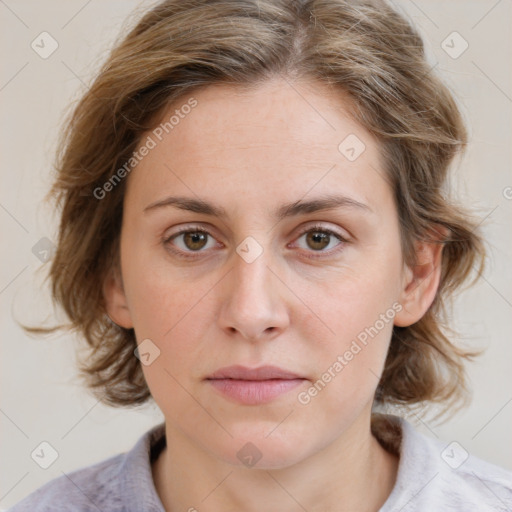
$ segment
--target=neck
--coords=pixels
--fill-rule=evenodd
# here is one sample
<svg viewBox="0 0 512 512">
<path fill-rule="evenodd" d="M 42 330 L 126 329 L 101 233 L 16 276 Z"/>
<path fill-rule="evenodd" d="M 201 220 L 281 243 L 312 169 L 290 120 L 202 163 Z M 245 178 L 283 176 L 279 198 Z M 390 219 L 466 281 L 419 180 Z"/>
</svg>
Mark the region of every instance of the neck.
<svg viewBox="0 0 512 512">
<path fill-rule="evenodd" d="M 364 423 L 359 421 L 335 441 L 310 457 L 286 468 L 266 470 L 228 464 L 208 453 L 180 431 L 166 423 L 166 433 L 167 445 L 153 465 L 153 477 L 156 488 L 166 512 L 188 511 L 215 512 L 277 510 L 291 512 L 300 511 L 317 512 L 331 510 L 345 512 L 356 510 L 364 512 L 378 512 L 391 492 L 395 482 L 398 469 L 398 457 L 385 450 L 371 433 L 369 415 Z"/>
</svg>

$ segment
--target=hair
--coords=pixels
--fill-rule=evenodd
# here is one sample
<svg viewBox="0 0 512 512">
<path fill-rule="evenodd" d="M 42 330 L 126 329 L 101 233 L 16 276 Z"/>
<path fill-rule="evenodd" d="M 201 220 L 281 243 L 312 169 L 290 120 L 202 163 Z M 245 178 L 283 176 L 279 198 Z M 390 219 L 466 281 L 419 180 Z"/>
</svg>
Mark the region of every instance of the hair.
<svg viewBox="0 0 512 512">
<path fill-rule="evenodd" d="M 406 18 L 382 0 L 167 0 L 153 7 L 110 52 L 108 59 L 73 111 L 62 132 L 56 165 L 56 176 L 50 195 L 61 212 L 56 249 L 49 272 L 53 300 L 63 308 L 71 323 L 49 328 L 26 328 L 41 333 L 64 328 L 78 331 L 86 341 L 89 353 L 78 362 L 79 374 L 93 393 L 106 405 L 131 407 L 145 403 L 152 397 L 134 350 L 137 346 L 134 331 L 114 324 L 107 315 L 102 285 L 111 271 L 119 270 L 119 244 L 126 179 L 119 180 L 102 200 L 95 193 L 129 161 L 141 139 L 165 108 L 203 87 L 216 84 L 230 84 L 249 89 L 275 77 L 325 84 L 349 99 L 351 115 L 378 139 L 383 158 L 386 177 L 393 191 L 399 219 L 403 259 L 409 266 L 415 263 L 414 243 L 420 240 L 443 244 L 440 285 L 433 303 L 421 319 L 408 327 L 394 327 L 384 370 L 375 394 L 375 403 L 412 406 L 425 402 L 437 402 L 447 407 L 466 399 L 467 389 L 464 361 L 478 355 L 448 340 L 447 304 L 456 289 L 469 279 L 473 265 L 480 274 L 484 266 L 485 251 L 476 220 L 448 196 L 447 185 L 449 165 L 468 143 L 462 116 L 448 88 L 434 74 L 425 57 L 422 38 Z"/>
</svg>

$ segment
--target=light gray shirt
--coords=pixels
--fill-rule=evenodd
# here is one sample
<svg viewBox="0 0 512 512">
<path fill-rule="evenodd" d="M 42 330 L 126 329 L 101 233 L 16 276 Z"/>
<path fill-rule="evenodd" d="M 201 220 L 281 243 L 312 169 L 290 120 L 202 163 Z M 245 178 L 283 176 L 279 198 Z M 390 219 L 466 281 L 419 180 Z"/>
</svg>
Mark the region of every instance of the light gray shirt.
<svg viewBox="0 0 512 512">
<path fill-rule="evenodd" d="M 484 461 L 467 453 L 458 442 L 444 443 L 417 432 L 407 420 L 393 415 L 379 415 L 378 429 L 372 429 L 382 444 L 392 451 L 399 452 L 400 460 L 396 483 L 390 495 L 379 512 L 512 512 L 512 472 Z M 165 512 L 153 482 L 151 464 L 165 445 L 165 424 L 161 423 L 145 433 L 130 451 L 58 477 L 39 488 L 6 512 L 61 512 L 65 511 L 82 512 Z M 201 512 L 200 500 L 194 507 Z"/>
</svg>

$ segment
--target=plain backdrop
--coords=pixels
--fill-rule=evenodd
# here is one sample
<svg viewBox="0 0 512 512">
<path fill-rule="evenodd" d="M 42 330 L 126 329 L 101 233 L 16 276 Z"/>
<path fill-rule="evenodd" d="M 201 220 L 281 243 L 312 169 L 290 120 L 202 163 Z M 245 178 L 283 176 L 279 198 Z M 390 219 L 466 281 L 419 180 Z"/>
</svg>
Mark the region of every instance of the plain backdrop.
<svg viewBox="0 0 512 512">
<path fill-rule="evenodd" d="M 156 405 L 133 409 L 112 409 L 99 404 L 77 381 L 75 367 L 75 341 L 69 334 L 37 339 L 26 336 L 13 318 L 30 323 L 44 320 L 52 310 L 47 292 L 42 285 L 42 259 L 56 232 L 56 214 L 42 202 L 51 182 L 51 170 L 57 134 L 68 106 L 79 98 L 115 40 L 128 26 L 125 20 L 132 11 L 151 4 L 132 0 L 0 1 L 0 23 L 3 52 L 0 76 L 1 128 L 1 187 L 0 191 L 1 263 L 0 269 L 1 353 L 0 454 L 0 508 L 7 508 L 53 478 L 130 449 L 144 432 L 164 419 Z M 453 90 L 469 125 L 470 143 L 466 156 L 457 164 L 451 185 L 461 201 L 477 209 L 490 249 L 489 265 L 479 284 L 458 297 L 452 321 L 462 340 L 488 347 L 485 355 L 468 367 L 473 397 L 471 405 L 442 425 L 410 416 L 418 430 L 447 444 L 456 439 L 468 452 L 512 470 L 512 321 L 512 274 L 510 264 L 512 253 L 512 181 L 510 148 L 512 144 L 511 30 L 512 4 L 509 0 L 414 0 L 401 0 L 394 3 L 414 21 L 424 38 L 430 62 Z M 45 441 L 55 448 L 59 458 L 47 469 L 40 468 L 30 455 Z M 47 41 L 37 53 L 30 44 L 43 38 Z M 40 54 L 51 50 L 52 38 L 59 46 L 47 59 Z"/>
</svg>

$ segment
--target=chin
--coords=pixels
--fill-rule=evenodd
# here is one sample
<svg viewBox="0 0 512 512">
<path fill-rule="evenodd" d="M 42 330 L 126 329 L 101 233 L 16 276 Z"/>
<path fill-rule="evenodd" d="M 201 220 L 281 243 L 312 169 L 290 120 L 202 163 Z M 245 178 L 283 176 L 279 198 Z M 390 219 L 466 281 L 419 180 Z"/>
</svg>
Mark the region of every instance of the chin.
<svg viewBox="0 0 512 512">
<path fill-rule="evenodd" d="M 227 446 L 219 447 L 218 457 L 227 463 L 239 467 L 245 467 L 249 469 L 262 469 L 266 470 L 275 469 L 283 469 L 291 466 L 301 461 L 314 451 L 314 447 L 307 444 L 304 439 L 300 439 L 295 436 L 289 435 L 284 437 L 280 436 L 273 439 L 272 435 L 265 437 L 261 434 L 253 435 L 246 433 L 246 435 L 238 436 L 231 440 Z"/>
</svg>

